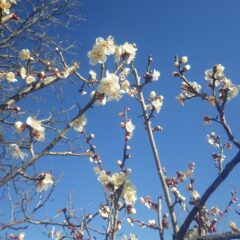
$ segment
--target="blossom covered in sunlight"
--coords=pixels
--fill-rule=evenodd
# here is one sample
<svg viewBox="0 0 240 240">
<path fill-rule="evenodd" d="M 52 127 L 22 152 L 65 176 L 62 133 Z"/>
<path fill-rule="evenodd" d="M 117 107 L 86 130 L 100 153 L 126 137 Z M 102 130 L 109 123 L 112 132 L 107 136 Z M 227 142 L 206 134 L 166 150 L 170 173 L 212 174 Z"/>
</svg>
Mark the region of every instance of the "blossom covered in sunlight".
<svg viewBox="0 0 240 240">
<path fill-rule="evenodd" d="M 123 193 L 123 198 L 126 204 L 133 205 L 134 205 L 136 200 L 137 200 L 137 192 L 135 186 L 129 181 L 127 181 L 124 186 Z"/>
<path fill-rule="evenodd" d="M 42 125 L 41 121 L 35 119 L 31 117 L 28 117 L 26 121 L 26 124 L 32 128 L 33 129 L 37 131 L 44 132 L 45 130 L 45 129 Z"/>
<path fill-rule="evenodd" d="M 26 124 L 22 123 L 24 122 L 18 121 L 16 123 L 15 121 L 14 127 L 15 125 L 15 129 L 17 133 L 20 133 L 24 131 L 26 127 Z"/>
<path fill-rule="evenodd" d="M 214 132 L 209 133 L 211 134 L 207 134 L 207 139 L 209 144 L 214 147 L 220 147 L 220 137 L 215 134 Z"/>
<path fill-rule="evenodd" d="M 36 185 L 37 192 L 43 192 L 47 190 L 52 186 L 54 182 L 53 183 L 52 175 L 49 173 L 43 173 L 43 172 L 38 175 L 38 179 Z"/>
<path fill-rule="evenodd" d="M 98 86 L 97 91 L 99 93 L 104 94 L 107 98 L 108 101 L 114 100 L 118 100 L 121 98 L 121 94 L 120 89 L 121 89 L 119 83 L 119 77 L 113 73 L 109 73 L 109 71 L 106 72 L 106 77 L 101 79 Z"/>
<path fill-rule="evenodd" d="M 22 160 L 28 155 L 22 151 L 17 144 L 9 144 L 7 149 L 9 153 L 13 159 L 20 159 Z"/>
<path fill-rule="evenodd" d="M 33 76 L 30 75 L 26 77 L 25 80 L 27 84 L 31 84 L 31 83 L 35 82 L 36 78 Z"/>
<path fill-rule="evenodd" d="M 199 191 L 193 190 L 190 196 L 191 200 L 194 202 L 195 202 L 200 198 L 200 194 L 197 192 Z"/>
<path fill-rule="evenodd" d="M 101 205 L 99 211 L 99 213 L 101 217 L 107 219 L 105 218 L 109 218 L 110 213 L 110 209 L 109 206 L 107 206 Z"/>
<path fill-rule="evenodd" d="M 200 85 L 196 82 L 191 82 L 185 83 L 187 82 L 182 82 L 181 89 L 182 87 L 182 92 L 186 98 L 187 97 L 190 98 L 196 95 L 196 93 L 199 93 L 201 89 L 201 85 Z"/>
<path fill-rule="evenodd" d="M 19 54 L 19 57 L 23 60 L 29 60 L 31 56 L 29 49 L 22 49 Z"/>
<path fill-rule="evenodd" d="M 186 100 L 185 96 L 181 93 L 176 97 L 177 102 L 181 104 L 183 107 Z"/>
<path fill-rule="evenodd" d="M 153 81 L 157 81 L 158 80 L 160 76 L 160 72 L 154 69 L 152 75 L 152 77 Z"/>
<path fill-rule="evenodd" d="M 163 96 L 159 96 L 153 100 L 152 101 L 152 105 L 156 111 L 158 113 L 159 113 L 162 107 L 163 103 Z"/>
<path fill-rule="evenodd" d="M 107 172 L 103 170 L 98 173 L 99 174 L 98 179 L 99 182 L 103 185 L 107 185 L 110 181 L 110 176 L 106 173 Z"/>
<path fill-rule="evenodd" d="M 95 65 L 99 63 L 100 64 L 105 63 L 107 59 L 107 55 L 110 55 L 114 53 L 115 49 L 114 41 L 112 36 L 109 36 L 106 40 L 100 37 L 99 36 L 96 40 L 96 42 L 91 51 L 88 52 L 89 63 L 94 66 Z"/>
<path fill-rule="evenodd" d="M 92 50 L 88 52 L 89 63 L 94 66 L 95 65 L 99 63 L 101 64 L 106 62 L 107 58 L 107 57 L 105 53 L 103 48 L 99 46 L 92 49 Z"/>
<path fill-rule="evenodd" d="M 133 132 L 135 129 L 135 125 L 133 124 L 131 119 L 128 119 L 126 123 L 125 128 L 128 133 L 133 133 Z"/>
<path fill-rule="evenodd" d="M 85 115 L 83 113 L 79 118 L 75 120 L 74 125 L 74 130 L 78 132 L 82 132 L 83 131 L 83 127 L 87 124 L 87 119 Z"/>
<path fill-rule="evenodd" d="M 20 75 L 22 79 L 25 79 L 27 76 L 27 72 L 26 68 L 22 67 L 19 72 Z"/>
<path fill-rule="evenodd" d="M 115 61 L 118 62 L 122 59 L 126 61 L 127 64 L 130 64 L 135 58 L 137 49 L 135 45 L 136 44 L 131 44 L 127 42 L 126 42 L 122 45 L 116 46 L 115 51 Z"/>
<path fill-rule="evenodd" d="M 110 182 L 114 187 L 116 189 L 125 183 L 126 179 L 126 175 L 122 172 L 118 173 L 117 172 L 113 174 L 112 175 L 110 178 Z"/>
<path fill-rule="evenodd" d="M 17 80 L 15 74 L 13 72 L 10 72 L 6 73 L 6 80 L 9 82 L 17 82 Z"/>
</svg>

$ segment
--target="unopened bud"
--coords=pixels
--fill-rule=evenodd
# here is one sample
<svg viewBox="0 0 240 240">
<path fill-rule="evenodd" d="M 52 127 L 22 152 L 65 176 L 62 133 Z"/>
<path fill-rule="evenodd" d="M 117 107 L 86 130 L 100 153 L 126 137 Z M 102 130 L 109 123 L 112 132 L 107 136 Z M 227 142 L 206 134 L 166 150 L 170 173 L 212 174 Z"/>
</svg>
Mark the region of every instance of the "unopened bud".
<svg viewBox="0 0 240 240">
<path fill-rule="evenodd" d="M 189 71 L 191 67 L 189 66 L 191 65 L 185 65 L 183 68 L 184 71 Z"/>
</svg>

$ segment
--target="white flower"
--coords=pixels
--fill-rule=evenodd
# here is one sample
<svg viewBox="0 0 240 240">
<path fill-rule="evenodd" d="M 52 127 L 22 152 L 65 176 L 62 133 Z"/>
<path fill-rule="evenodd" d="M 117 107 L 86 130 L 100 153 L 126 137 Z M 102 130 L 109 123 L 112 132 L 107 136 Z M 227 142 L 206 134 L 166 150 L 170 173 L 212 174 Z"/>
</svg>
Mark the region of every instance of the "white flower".
<svg viewBox="0 0 240 240">
<path fill-rule="evenodd" d="M 133 133 L 133 132 L 135 129 L 135 125 L 133 124 L 131 119 L 127 119 L 129 120 L 126 122 L 125 128 L 127 132 L 132 133 Z"/>
<path fill-rule="evenodd" d="M 52 176 L 50 173 L 40 173 L 38 176 L 38 180 L 36 185 L 37 191 L 41 193 L 42 192 L 47 190 L 53 185 L 53 181 Z"/>
<path fill-rule="evenodd" d="M 156 96 L 156 92 L 155 91 L 151 91 L 149 96 L 151 97 L 149 98 L 155 98 Z"/>
<path fill-rule="evenodd" d="M 77 119 L 75 120 L 74 125 L 74 130 L 78 132 L 82 132 L 83 131 L 83 127 L 87 124 L 87 119 L 85 115 L 84 114 L 82 115 Z"/>
<path fill-rule="evenodd" d="M 14 73 L 13 72 L 10 72 L 6 73 L 6 80 L 10 82 L 17 82 L 17 80 Z"/>
<path fill-rule="evenodd" d="M 148 224 L 152 227 L 154 227 L 156 223 L 157 222 L 153 219 L 149 219 L 148 222 Z"/>
<path fill-rule="evenodd" d="M 102 183 L 100 184 L 107 185 L 110 181 L 110 176 L 103 170 L 99 172 L 98 181 Z"/>
<path fill-rule="evenodd" d="M 19 72 L 20 75 L 22 79 L 25 79 L 27 76 L 27 70 L 23 67 L 22 67 Z"/>
<path fill-rule="evenodd" d="M 184 64 L 188 62 L 188 57 L 186 56 L 184 56 L 180 58 L 180 62 Z"/>
<path fill-rule="evenodd" d="M 110 182 L 114 185 L 114 189 L 115 187 L 116 189 L 120 186 L 124 184 L 126 180 L 126 177 L 124 173 L 122 172 L 118 173 L 114 173 L 110 178 Z"/>
<path fill-rule="evenodd" d="M 213 132 L 209 133 L 211 134 L 207 134 L 207 137 L 208 143 L 214 147 L 220 147 L 220 143 L 219 140 L 220 142 L 220 137 L 218 136 Z"/>
<path fill-rule="evenodd" d="M 183 94 L 181 92 L 180 95 L 177 96 L 176 99 L 178 102 L 179 103 L 180 103 L 183 107 L 186 100 Z"/>
<path fill-rule="evenodd" d="M 102 204 L 99 210 L 99 214 L 100 212 L 101 217 L 107 219 L 105 218 L 109 218 L 110 212 L 110 208 L 108 206 L 104 206 Z"/>
<path fill-rule="evenodd" d="M 30 51 L 27 49 L 22 49 L 19 54 L 19 57 L 23 60 L 28 60 L 30 57 Z"/>
<path fill-rule="evenodd" d="M 40 132 L 44 132 L 45 130 L 45 128 L 41 125 L 41 121 L 31 118 L 33 117 L 28 117 L 26 121 L 26 124 L 32 128 L 33 129 Z"/>
<path fill-rule="evenodd" d="M 33 76 L 30 75 L 26 77 L 25 80 L 27 84 L 30 84 L 36 80 L 34 76 Z"/>
<path fill-rule="evenodd" d="M 24 240 L 25 236 L 25 233 L 20 233 L 18 237 L 18 240 Z"/>
<path fill-rule="evenodd" d="M 125 68 L 120 72 L 119 76 L 122 81 L 126 80 L 127 75 L 128 76 L 130 72 L 130 68 Z"/>
<path fill-rule="evenodd" d="M 195 201 L 199 199 L 200 197 L 200 193 L 199 195 L 198 191 L 194 190 L 193 192 L 192 190 L 191 197 L 190 195 L 191 200 Z"/>
<path fill-rule="evenodd" d="M 96 80 L 97 76 L 96 72 L 92 70 L 90 70 L 89 73 L 92 80 Z"/>
<path fill-rule="evenodd" d="M 137 49 L 135 45 L 136 44 L 131 44 L 127 42 L 122 45 L 116 47 L 115 50 L 115 61 L 118 62 L 119 62 L 122 57 L 126 62 L 128 64 L 132 62 L 135 58 Z"/>
<path fill-rule="evenodd" d="M 185 83 L 187 82 L 182 82 L 182 85 L 181 85 L 183 93 L 186 97 L 192 97 L 196 95 L 195 91 L 196 92 L 199 93 L 201 89 L 201 85 L 200 85 L 196 82 L 191 82 Z"/>
<path fill-rule="evenodd" d="M 115 99 L 117 99 L 118 95 L 120 95 L 121 94 L 120 89 L 119 80 L 118 76 L 113 73 L 109 73 L 107 70 L 106 75 L 106 77 L 102 79 L 101 80 L 98 86 L 97 91 L 99 93 L 101 93 L 108 97 L 108 99 L 109 101 Z"/>
<path fill-rule="evenodd" d="M 153 81 L 157 81 L 158 80 L 160 76 L 160 72 L 154 69 L 152 75 L 152 77 Z"/>
<path fill-rule="evenodd" d="M 23 122 L 19 121 L 15 122 L 14 126 L 15 124 L 15 129 L 17 133 L 20 133 L 24 131 L 26 127 L 26 126 Z"/>
<path fill-rule="evenodd" d="M 108 36 L 108 38 L 106 40 L 101 37 L 99 37 L 96 39 L 96 43 L 94 47 L 101 47 L 106 55 L 110 55 L 114 53 L 115 51 L 115 47 L 114 40 L 112 36 Z"/>
<path fill-rule="evenodd" d="M 88 52 L 89 63 L 94 66 L 95 65 L 99 63 L 101 64 L 106 62 L 107 58 L 103 48 L 100 46 L 93 48 L 92 50 Z"/>
<path fill-rule="evenodd" d="M 133 234 L 130 233 L 130 239 L 128 240 L 138 240 L 137 235 Z"/>
<path fill-rule="evenodd" d="M 158 113 L 159 113 L 162 107 L 163 103 L 163 96 L 160 96 L 158 97 L 154 100 L 152 101 L 152 105 L 156 111 Z"/>
<path fill-rule="evenodd" d="M 124 186 L 123 193 L 123 198 L 126 204 L 133 205 L 134 205 L 135 201 L 137 200 L 136 189 L 132 183 L 129 182 L 131 181 L 127 181 Z"/>
<path fill-rule="evenodd" d="M 17 144 L 9 144 L 8 147 L 8 149 L 7 149 L 13 159 L 20 159 L 22 160 L 28 155 L 22 151 Z"/>
</svg>

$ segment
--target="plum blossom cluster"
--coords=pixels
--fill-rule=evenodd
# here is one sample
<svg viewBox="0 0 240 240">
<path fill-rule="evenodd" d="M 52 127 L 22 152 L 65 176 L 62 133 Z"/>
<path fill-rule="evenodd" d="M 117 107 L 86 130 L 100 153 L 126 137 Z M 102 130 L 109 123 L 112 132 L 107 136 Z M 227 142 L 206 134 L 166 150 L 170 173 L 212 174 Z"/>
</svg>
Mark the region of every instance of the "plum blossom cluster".
<svg viewBox="0 0 240 240">
<path fill-rule="evenodd" d="M 83 113 L 80 117 L 75 120 L 74 125 L 74 130 L 81 133 L 82 132 L 84 127 L 87 123 L 87 119 L 85 115 Z"/>
<path fill-rule="evenodd" d="M 25 123 L 24 123 L 20 121 L 15 122 L 15 129 L 17 133 L 22 133 L 25 129 L 29 129 L 31 136 L 35 138 L 38 141 L 44 141 L 45 139 L 45 129 L 42 125 L 42 122 L 31 117 L 28 117 Z"/>
<path fill-rule="evenodd" d="M 45 173 L 43 172 L 39 174 L 37 178 L 36 188 L 39 193 L 43 192 L 49 189 L 53 184 L 54 183 L 53 180 L 51 173 Z"/>
<path fill-rule="evenodd" d="M 215 166 L 220 170 L 218 171 L 222 171 L 222 166 L 224 159 L 225 161 L 226 156 L 224 154 L 224 150 L 227 149 L 231 149 L 232 147 L 233 146 L 229 143 L 222 144 L 220 136 L 216 135 L 215 132 L 211 132 L 210 134 L 207 134 L 207 140 L 210 145 L 219 149 L 219 152 L 217 153 L 213 152 L 211 156 L 215 163 Z"/>
<path fill-rule="evenodd" d="M 126 42 L 122 45 L 116 45 L 112 36 L 110 36 L 106 39 L 101 38 L 103 37 L 98 37 L 96 40 L 95 44 L 93 45 L 92 50 L 88 52 L 89 63 L 92 65 L 101 64 L 105 63 L 107 60 L 107 56 L 112 55 L 116 56 L 115 57 L 115 62 L 117 63 L 122 60 L 126 62 L 128 64 L 132 62 L 135 58 L 137 49 L 135 44 L 131 44 L 127 42 Z"/>
<path fill-rule="evenodd" d="M 17 159 L 24 160 L 27 155 L 27 153 L 23 152 L 20 147 L 16 144 L 10 144 L 7 146 L 7 150 L 12 159 Z"/>
<path fill-rule="evenodd" d="M 99 171 L 97 169 L 98 177 L 98 181 L 103 185 L 106 192 L 113 192 L 120 191 L 121 195 L 122 198 L 127 205 L 129 205 L 133 206 L 135 203 L 137 199 L 137 192 L 135 187 L 131 182 L 129 179 L 129 172 L 116 172 L 112 174 L 103 170 Z"/>
<path fill-rule="evenodd" d="M 0 3 L 0 9 L 2 13 L 6 15 L 10 14 L 10 10 L 16 3 L 17 5 L 17 1 L 15 0 L 1 0 Z"/>
<path fill-rule="evenodd" d="M 228 101 L 232 99 L 238 95 L 239 90 L 239 86 L 236 85 L 232 83 L 232 81 L 228 78 L 226 77 L 224 73 L 225 67 L 220 64 L 216 64 L 212 69 L 209 69 L 205 71 L 205 78 L 208 82 L 208 86 L 212 89 L 213 89 L 217 88 L 218 92 L 218 96 L 216 96 L 219 101 Z"/>
<path fill-rule="evenodd" d="M 155 91 L 151 91 L 148 99 L 146 100 L 150 103 L 145 105 L 149 111 L 157 111 L 155 112 L 159 113 L 162 107 L 163 103 L 163 101 L 164 97 L 161 95 L 157 96 L 156 92 Z"/>
</svg>

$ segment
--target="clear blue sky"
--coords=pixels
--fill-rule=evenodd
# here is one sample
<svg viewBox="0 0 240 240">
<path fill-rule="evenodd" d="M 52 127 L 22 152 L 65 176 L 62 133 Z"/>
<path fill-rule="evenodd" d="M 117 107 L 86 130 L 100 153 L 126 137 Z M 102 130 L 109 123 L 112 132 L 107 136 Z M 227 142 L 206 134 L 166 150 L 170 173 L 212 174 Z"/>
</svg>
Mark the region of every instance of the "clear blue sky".
<svg viewBox="0 0 240 240">
<path fill-rule="evenodd" d="M 185 107 L 180 106 L 174 98 L 180 93 L 180 81 L 172 77 L 174 55 L 187 55 L 192 69 L 188 75 L 191 81 L 197 81 L 204 86 L 204 70 L 211 68 L 215 63 L 220 63 L 226 67 L 226 74 L 235 83 L 240 85 L 240 70 L 239 65 L 240 47 L 240 4 L 238 0 L 228 1 L 224 0 L 198 1 L 186 0 L 182 1 L 174 0 L 165 1 L 161 0 L 123 0 L 119 1 L 105 0 L 100 1 L 92 0 L 84 0 L 80 12 L 87 18 L 72 34 L 72 39 L 78 43 L 80 48 L 80 53 L 72 58 L 81 62 L 81 73 L 87 73 L 91 68 L 86 57 L 97 36 L 106 37 L 111 34 L 120 45 L 126 41 L 136 43 L 138 48 L 136 62 L 139 72 L 143 77 L 148 54 L 152 52 L 154 60 L 153 66 L 161 72 L 161 79 L 151 87 L 148 87 L 147 92 L 154 89 L 164 96 L 164 105 L 162 110 L 155 121 L 163 127 L 164 131 L 156 137 L 160 155 L 163 165 L 167 168 L 169 175 L 174 175 L 177 170 L 184 170 L 187 166 L 187 162 L 196 161 L 196 185 L 201 194 L 206 187 L 217 175 L 217 171 L 210 156 L 214 149 L 209 146 L 206 140 L 206 134 L 214 130 L 218 133 L 222 133 L 221 129 L 215 126 L 204 126 L 202 119 L 206 114 L 214 114 L 213 108 L 198 100 L 189 101 Z M 95 143 L 107 169 L 116 170 L 116 160 L 122 158 L 123 137 L 119 125 L 120 120 L 117 115 L 128 104 L 132 109 L 130 115 L 136 126 L 136 131 L 131 142 L 132 148 L 132 158 L 129 162 L 129 167 L 133 168 L 132 179 L 137 188 L 138 196 L 149 195 L 155 197 L 162 194 L 149 144 L 146 139 L 147 135 L 143 128 L 143 119 L 135 117 L 140 115 L 140 108 L 127 97 L 118 103 L 110 103 L 103 107 L 95 108 L 87 114 L 88 120 L 86 130 L 95 134 Z M 103 198 L 100 185 L 97 181 L 91 165 L 87 159 L 56 159 L 50 158 L 40 162 L 40 168 L 54 170 L 58 173 L 64 172 L 64 176 L 56 192 L 55 201 L 51 208 L 53 211 L 64 206 L 69 192 L 73 193 L 74 206 L 78 208 L 90 206 L 89 209 L 96 207 Z M 238 189 L 239 169 L 237 168 L 232 176 L 217 192 L 209 201 L 223 208 L 230 198 L 230 192 L 235 185 Z M 239 138 L 239 99 L 234 99 L 228 108 L 227 113 L 237 138 Z M 140 240 L 158 238 L 158 234 L 147 230 L 140 230 L 136 228 L 127 228 L 127 232 L 138 232 Z M 143 206 L 137 205 L 138 217 L 144 221 L 153 217 L 152 213 L 148 213 Z M 70 94 L 66 98 L 71 102 L 79 101 Z M 229 218 L 222 223 L 226 226 Z M 227 156 L 232 157 L 234 150 Z M 40 234 L 35 240 L 42 239 Z M 223 133 L 223 139 L 227 139 Z M 27 233 L 26 239 L 30 239 Z M 226 162 L 231 159 L 227 157 Z M 179 209 L 178 214 L 182 214 Z"/>
</svg>

